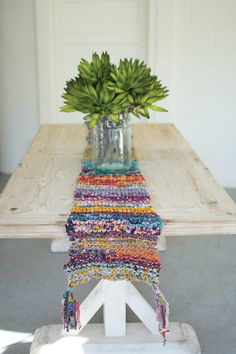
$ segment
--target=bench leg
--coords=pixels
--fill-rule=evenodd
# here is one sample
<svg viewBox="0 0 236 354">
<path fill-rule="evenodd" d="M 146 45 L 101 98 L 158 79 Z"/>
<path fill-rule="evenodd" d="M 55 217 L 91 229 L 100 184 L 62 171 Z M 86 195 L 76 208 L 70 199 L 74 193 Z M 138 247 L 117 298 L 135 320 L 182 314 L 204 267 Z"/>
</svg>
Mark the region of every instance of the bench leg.
<svg viewBox="0 0 236 354">
<path fill-rule="evenodd" d="M 168 337 L 167 346 L 163 346 L 161 337 L 158 333 L 158 324 L 156 320 L 155 312 L 149 304 L 129 281 L 117 281 L 101 280 L 83 302 L 81 305 L 81 327 L 80 331 L 72 330 L 68 333 L 64 330 L 62 325 L 54 325 L 44 326 L 38 329 L 35 333 L 33 342 L 31 348 L 30 354 L 62 354 L 66 353 L 89 354 L 95 354 L 99 353 L 108 354 L 114 352 L 118 354 L 139 354 L 143 353 L 148 354 L 201 354 L 200 346 L 196 335 L 192 327 L 184 323 L 170 323 L 170 333 Z M 89 321 L 102 305 L 104 306 L 104 324 L 88 324 Z M 125 314 L 126 304 L 131 308 L 141 321 L 141 323 L 126 323 L 126 318 Z"/>
</svg>

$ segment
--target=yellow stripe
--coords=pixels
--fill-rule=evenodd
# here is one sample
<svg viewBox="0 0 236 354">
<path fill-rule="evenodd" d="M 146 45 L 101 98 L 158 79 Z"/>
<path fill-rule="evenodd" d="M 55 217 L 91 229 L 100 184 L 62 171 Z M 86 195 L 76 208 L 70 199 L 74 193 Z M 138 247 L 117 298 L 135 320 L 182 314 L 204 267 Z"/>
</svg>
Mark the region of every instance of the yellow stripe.
<svg viewBox="0 0 236 354">
<path fill-rule="evenodd" d="M 71 212 L 80 213 L 84 213 L 89 212 L 87 213 L 100 212 L 121 212 L 140 213 L 147 213 L 154 212 L 154 210 L 152 207 L 140 208 L 124 208 L 114 207 L 110 206 L 112 207 L 88 207 L 90 208 L 82 207 L 73 207 L 71 210 Z"/>
</svg>

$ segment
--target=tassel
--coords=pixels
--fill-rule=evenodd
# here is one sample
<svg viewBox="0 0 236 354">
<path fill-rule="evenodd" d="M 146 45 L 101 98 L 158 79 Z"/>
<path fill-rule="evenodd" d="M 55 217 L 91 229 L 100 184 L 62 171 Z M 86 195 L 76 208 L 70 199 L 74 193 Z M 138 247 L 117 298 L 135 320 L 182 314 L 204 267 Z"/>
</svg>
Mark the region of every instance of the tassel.
<svg viewBox="0 0 236 354">
<path fill-rule="evenodd" d="M 73 287 L 77 284 L 73 282 L 74 283 L 70 283 L 67 289 L 63 294 L 62 307 L 62 319 L 64 324 L 64 328 L 67 332 L 71 329 L 79 329 L 81 328 L 80 319 L 80 306 L 78 301 L 75 296 Z"/>
<path fill-rule="evenodd" d="M 155 293 L 155 299 L 157 307 L 156 308 L 156 318 L 159 324 L 159 331 L 162 336 L 163 340 L 163 345 L 165 346 L 167 342 L 167 334 L 169 331 L 169 305 L 163 295 L 157 287 L 158 286 L 154 285 L 153 286 Z"/>
</svg>

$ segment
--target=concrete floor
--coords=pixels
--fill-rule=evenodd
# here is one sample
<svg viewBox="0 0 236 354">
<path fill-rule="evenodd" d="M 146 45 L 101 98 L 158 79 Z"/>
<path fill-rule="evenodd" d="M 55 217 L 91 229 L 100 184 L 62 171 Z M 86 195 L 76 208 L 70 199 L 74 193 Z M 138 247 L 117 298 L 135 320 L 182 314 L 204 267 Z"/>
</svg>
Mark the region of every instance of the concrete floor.
<svg viewBox="0 0 236 354">
<path fill-rule="evenodd" d="M 168 237 L 168 251 L 160 253 L 163 266 L 161 276 L 161 287 L 171 306 L 170 320 L 186 322 L 192 325 L 196 331 L 202 348 L 202 354 L 236 354 L 236 346 L 236 236 L 211 236 L 207 237 Z M 0 353 L 11 354 L 28 354 L 30 349 L 30 343 L 19 342 L 18 339 L 8 341 L 6 338 L 11 337 L 11 333 L 1 331 L 11 331 L 23 333 L 33 333 L 39 326 L 55 323 L 60 323 L 60 297 L 66 286 L 66 279 L 62 267 L 67 258 L 67 254 L 50 254 L 50 240 L 0 240 L 0 278 L 1 282 L 0 295 Z M 154 306 L 153 293 L 149 286 L 138 283 L 136 286 L 149 302 Z M 92 288 L 96 282 L 93 281 L 79 288 L 79 300 L 83 300 Z M 102 322 L 102 312 L 100 311 L 94 316 L 93 322 Z M 136 320 L 134 315 L 128 310 L 127 320 L 132 322 Z M 236 190 L 230 189 L 229 192 L 236 201 Z M 0 186 L 6 182 L 7 178 L 0 178 Z M 21 340 L 23 335 L 18 334 Z"/>
</svg>

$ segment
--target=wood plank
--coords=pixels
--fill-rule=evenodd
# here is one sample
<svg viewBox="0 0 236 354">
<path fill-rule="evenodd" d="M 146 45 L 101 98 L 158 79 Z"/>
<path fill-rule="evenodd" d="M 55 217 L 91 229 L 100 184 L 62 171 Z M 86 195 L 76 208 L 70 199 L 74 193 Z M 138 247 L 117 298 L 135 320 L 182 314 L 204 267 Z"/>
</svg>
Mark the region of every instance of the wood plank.
<svg viewBox="0 0 236 354">
<path fill-rule="evenodd" d="M 132 310 L 141 321 L 149 330 L 153 335 L 157 335 L 159 331 L 156 316 L 157 318 L 156 313 L 154 309 L 152 307 L 143 297 L 140 293 L 134 286 L 131 282 L 127 282 L 126 301 L 131 310 Z"/>
<path fill-rule="evenodd" d="M 79 336 L 77 331 L 71 331 L 67 333 L 60 324 L 49 325 L 38 328 L 35 333 L 31 347 L 30 354 L 59 354 L 63 353 L 90 354 L 95 354 L 99 353 L 108 354 L 112 353 L 121 354 L 125 354 L 129 353 L 136 354 L 144 353 L 149 354 L 201 354 L 200 346 L 194 329 L 188 323 L 170 322 L 170 333 L 168 336 L 168 344 L 163 347 L 162 338 L 158 335 L 154 335 L 148 331 L 142 323 L 127 323 L 127 335 L 123 337 L 108 337 L 104 336 L 103 324 L 88 324 Z"/>
<path fill-rule="evenodd" d="M 129 281 L 124 280 L 120 280 L 114 281 L 103 279 L 103 293 L 104 299 L 103 310 L 103 314 L 104 328 L 105 336 L 109 337 L 124 336 L 126 335 L 126 300 L 127 286 L 129 285 Z"/>
<path fill-rule="evenodd" d="M 172 124 L 138 124 L 133 126 L 133 142 L 139 158 L 139 165 L 148 183 L 148 188 L 152 198 L 152 204 L 166 223 L 162 233 L 166 236 L 191 235 L 229 234 L 236 234 L 236 205 L 226 192 L 214 179 L 208 169 Z M 76 178 L 80 170 L 80 164 L 86 141 L 86 127 L 82 125 L 69 125 L 45 125 L 41 127 L 21 162 L 12 176 L 0 197 L 0 238 L 59 238 L 65 236 L 64 225 L 72 203 L 72 197 Z"/>
</svg>

